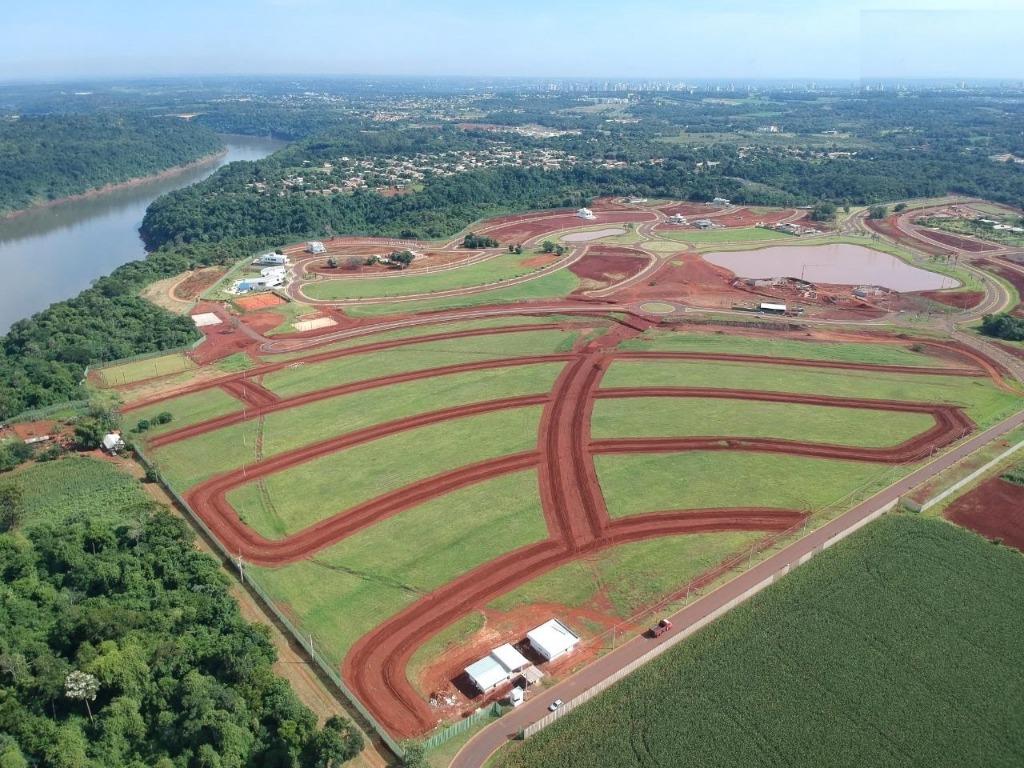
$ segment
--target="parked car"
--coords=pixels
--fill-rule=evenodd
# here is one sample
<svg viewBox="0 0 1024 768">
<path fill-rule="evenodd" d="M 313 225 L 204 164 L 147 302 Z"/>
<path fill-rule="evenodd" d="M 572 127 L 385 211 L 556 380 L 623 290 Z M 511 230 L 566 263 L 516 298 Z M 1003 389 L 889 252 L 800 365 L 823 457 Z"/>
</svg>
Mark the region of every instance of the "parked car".
<svg viewBox="0 0 1024 768">
<path fill-rule="evenodd" d="M 560 699 L 556 699 L 548 707 L 549 711 L 553 712 L 560 708 L 563 704 L 563 701 Z"/>
<path fill-rule="evenodd" d="M 647 634 L 652 638 L 657 638 L 672 628 L 671 622 L 667 619 L 663 618 L 655 625 L 649 629 Z"/>
</svg>

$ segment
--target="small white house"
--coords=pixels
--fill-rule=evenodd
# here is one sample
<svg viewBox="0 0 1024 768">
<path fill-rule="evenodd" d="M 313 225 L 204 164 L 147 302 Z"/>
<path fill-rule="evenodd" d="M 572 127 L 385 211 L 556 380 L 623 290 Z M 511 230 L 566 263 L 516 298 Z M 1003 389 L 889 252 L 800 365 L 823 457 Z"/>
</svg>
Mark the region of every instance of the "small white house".
<svg viewBox="0 0 1024 768">
<path fill-rule="evenodd" d="M 584 207 L 576 211 L 576 216 L 582 219 L 593 220 L 597 218 L 591 209 Z"/>
<path fill-rule="evenodd" d="M 314 254 L 322 254 L 326 252 L 326 248 L 322 241 L 308 241 L 307 246 L 305 250 L 309 253 Z"/>
<path fill-rule="evenodd" d="M 126 446 L 119 432 L 112 432 L 105 435 L 101 443 L 103 450 L 111 454 L 116 454 Z"/>
<path fill-rule="evenodd" d="M 492 650 L 489 655 L 477 661 L 464 670 L 474 684 L 481 692 L 486 693 L 503 683 L 511 680 L 512 676 L 529 666 L 529 661 L 524 657 L 512 646 L 506 643 Z"/>
<path fill-rule="evenodd" d="M 271 253 L 267 253 L 260 256 L 252 262 L 254 265 L 263 266 L 282 266 L 288 264 L 288 258 L 285 254 Z"/>
<path fill-rule="evenodd" d="M 261 269 L 261 277 L 271 280 L 278 280 L 281 282 L 275 283 L 278 285 L 284 282 L 287 272 L 287 268 L 283 266 L 272 266 L 270 267 L 265 267 Z"/>
<path fill-rule="evenodd" d="M 716 225 L 711 220 L 707 219 L 699 219 L 694 222 L 695 226 L 702 230 L 714 228 Z"/>
<path fill-rule="evenodd" d="M 684 225 L 688 224 L 688 219 L 680 213 L 676 213 L 669 217 L 669 222 L 673 224 L 680 225 Z"/>
<path fill-rule="evenodd" d="M 721 206 L 729 206 L 731 202 L 730 200 L 725 198 L 720 197 L 716 197 L 711 201 L 712 205 Z"/>
<path fill-rule="evenodd" d="M 759 303 L 759 311 L 774 314 L 785 314 L 787 311 L 787 305 L 774 303 Z"/>
<path fill-rule="evenodd" d="M 559 621 L 553 618 L 544 624 L 528 632 L 527 636 L 532 648 L 547 660 L 552 661 L 571 652 L 580 643 L 580 638 Z"/>
</svg>

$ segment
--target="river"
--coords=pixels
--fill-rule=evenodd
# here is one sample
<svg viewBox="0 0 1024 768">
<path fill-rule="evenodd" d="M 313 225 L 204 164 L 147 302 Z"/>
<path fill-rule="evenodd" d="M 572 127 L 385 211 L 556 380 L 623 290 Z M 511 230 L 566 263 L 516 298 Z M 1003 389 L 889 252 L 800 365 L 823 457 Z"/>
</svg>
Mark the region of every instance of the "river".
<svg viewBox="0 0 1024 768">
<path fill-rule="evenodd" d="M 285 142 L 265 138 L 231 135 L 222 137 L 228 152 L 215 161 L 168 177 L 117 190 L 91 198 L 71 201 L 48 208 L 37 209 L 0 223 L 0 263 L 6 276 L 0 283 L 0 333 L 6 333 L 12 323 L 45 308 L 54 302 L 71 297 L 90 285 L 93 280 L 109 273 L 118 266 L 146 255 L 138 230 L 147 206 L 162 194 L 201 181 L 228 162 L 259 159 L 284 146 Z"/>
</svg>

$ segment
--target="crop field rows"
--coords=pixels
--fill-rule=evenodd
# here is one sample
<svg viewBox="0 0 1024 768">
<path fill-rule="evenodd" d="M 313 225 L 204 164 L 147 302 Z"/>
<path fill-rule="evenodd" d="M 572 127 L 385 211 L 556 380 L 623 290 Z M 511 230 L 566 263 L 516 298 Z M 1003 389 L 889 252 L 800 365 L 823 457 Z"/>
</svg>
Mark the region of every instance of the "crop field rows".
<svg viewBox="0 0 1024 768">
<path fill-rule="evenodd" d="M 129 417 L 168 411 L 176 418 L 147 437 L 147 450 L 162 474 L 256 579 L 341 668 L 343 678 L 390 734 L 403 739 L 429 732 L 439 720 L 410 674 L 413 657 L 440 632 L 474 615 L 512 616 L 534 604 L 606 613 L 611 621 L 626 618 L 762 539 L 816 521 L 818 512 L 913 465 L 993 419 L 1014 401 L 995 369 L 953 346 L 894 343 L 750 343 L 749 338 L 661 332 L 638 318 L 609 313 L 600 317 L 451 324 L 379 334 L 280 356 L 268 354 L 254 367 L 125 407 Z M 658 559 L 679 560 L 659 573 Z M 594 586 L 595 573 L 616 587 Z"/>
</svg>

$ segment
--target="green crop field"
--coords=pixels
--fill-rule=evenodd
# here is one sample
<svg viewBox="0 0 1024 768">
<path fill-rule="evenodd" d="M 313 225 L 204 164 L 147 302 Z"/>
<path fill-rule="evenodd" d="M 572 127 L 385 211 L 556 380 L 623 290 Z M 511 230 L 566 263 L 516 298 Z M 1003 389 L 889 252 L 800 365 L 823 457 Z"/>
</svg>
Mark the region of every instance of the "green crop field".
<svg viewBox="0 0 1024 768">
<path fill-rule="evenodd" d="M 243 520 L 261 534 L 271 538 L 285 536 L 363 502 L 416 481 L 479 461 L 535 448 L 541 407 L 526 407 L 467 417 L 406 431 L 322 457 L 269 476 L 259 483 L 253 482 L 231 491 L 227 498 Z"/>
<path fill-rule="evenodd" d="M 880 520 L 831 549 L 526 742 L 513 742 L 493 763 L 501 768 L 688 766 L 743 767 L 759 765 L 849 766 L 853 765 L 1018 766 L 1024 763 L 1024 731 L 1019 727 L 1024 705 L 1024 619 L 1024 559 L 1017 553 L 939 521 L 893 515 Z"/>
<path fill-rule="evenodd" d="M 538 330 L 504 334 L 499 337 L 491 336 L 467 337 L 445 340 L 415 343 L 382 353 L 360 353 L 315 363 L 297 363 L 264 376 L 263 385 L 284 398 L 333 386 L 424 369 L 496 359 L 552 353 L 570 350 L 574 333 L 557 330 Z"/>
<path fill-rule="evenodd" d="M 261 426 L 253 420 L 229 426 L 159 448 L 152 453 L 164 474 L 178 490 L 185 490 L 201 480 L 257 461 L 255 432 L 262 431 L 262 457 L 267 458 L 279 453 L 380 423 L 459 405 L 527 394 L 547 393 L 562 369 L 563 363 L 541 363 L 531 365 L 468 372 L 401 383 L 340 396 L 269 414 L 264 417 Z"/>
<path fill-rule="evenodd" d="M 532 471 L 509 474 L 462 489 L 391 517 L 298 563 L 276 568 L 250 568 L 248 573 L 316 639 L 318 648 L 334 663 L 339 663 L 350 646 L 362 635 L 421 596 L 473 568 L 514 549 L 545 539 L 547 533 L 538 495 L 536 474 Z"/>
<path fill-rule="evenodd" d="M 595 457 L 598 476 L 612 518 L 653 512 L 686 509 L 757 506 L 813 511 L 839 501 L 854 491 L 882 481 L 893 481 L 893 468 L 885 464 L 821 459 L 777 454 L 731 451 L 601 455 Z"/>
<path fill-rule="evenodd" d="M 133 383 L 144 379 L 167 375 L 195 369 L 197 365 L 192 359 L 181 353 L 177 352 L 108 366 L 96 370 L 95 374 L 104 386 L 110 387 L 120 385 Z"/>
<path fill-rule="evenodd" d="M 0 476 L 0 485 L 13 484 L 22 489 L 21 524 L 27 527 L 46 523 L 60 525 L 62 521 L 85 518 L 116 522 L 126 519 L 131 510 L 149 505 L 152 501 L 136 480 L 110 462 L 83 456 L 70 456 L 65 458 L 33 465 L 16 472 Z"/>
<path fill-rule="evenodd" d="M 169 399 L 130 412 L 124 415 L 123 421 L 127 427 L 132 427 L 143 419 L 153 420 L 157 415 L 165 412 L 172 414 L 172 421 L 162 425 L 155 425 L 144 434 L 151 436 L 242 410 L 242 403 L 218 388 L 211 388 Z"/>
<path fill-rule="evenodd" d="M 346 279 L 342 278 L 316 281 L 303 286 L 303 292 L 311 298 L 321 300 L 361 299 L 405 296 L 437 292 L 495 283 L 537 271 L 538 267 L 524 264 L 534 255 L 502 254 L 483 261 L 452 269 L 426 274 L 417 274 L 413 272 L 400 272 L 387 277 Z"/>
<path fill-rule="evenodd" d="M 632 350 L 676 352 L 716 352 L 736 354 L 764 355 L 776 357 L 926 367 L 948 367 L 949 361 L 927 354 L 928 347 L 924 346 L 919 352 L 909 348 L 910 342 L 887 344 L 830 342 L 781 338 L 768 336 L 744 336 L 683 331 L 664 331 L 652 330 L 620 344 L 619 349 Z"/>
<path fill-rule="evenodd" d="M 969 416 L 980 426 L 986 426 L 1019 405 L 1019 396 L 997 389 L 988 378 L 913 374 L 886 373 L 873 371 L 798 368 L 767 364 L 676 360 L 624 360 L 613 362 L 602 381 L 602 387 L 681 386 L 731 388 L 827 395 L 831 396 L 902 400 L 962 405 Z"/>
<path fill-rule="evenodd" d="M 704 230 L 680 230 L 676 231 L 660 229 L 657 233 L 658 238 L 694 243 L 717 243 L 761 241 L 785 239 L 794 237 L 786 233 L 759 227 L 746 227 L 744 228 L 728 228 Z"/>
<path fill-rule="evenodd" d="M 490 610 L 509 611 L 521 605 L 548 604 L 607 611 L 610 603 L 612 616 L 627 620 L 641 610 L 672 594 L 689 581 L 736 554 L 746 550 L 765 534 L 758 532 L 736 532 L 671 536 L 620 545 L 578 562 L 569 563 L 526 583 L 488 604 Z"/>
<path fill-rule="evenodd" d="M 631 397 L 612 400 L 598 400 L 594 407 L 592 425 L 593 437 L 598 439 L 630 436 L 663 437 L 705 435 L 756 437 L 773 437 L 801 441 L 875 447 L 895 445 L 932 427 L 936 423 L 930 415 L 833 407 L 707 398 Z"/>
<path fill-rule="evenodd" d="M 579 288 L 579 279 L 566 267 L 516 285 L 459 296 L 443 297 L 408 301 L 353 305 L 345 308 L 345 313 L 353 317 L 371 317 L 402 313 L 417 313 L 440 310 L 503 304 L 523 301 L 561 298 Z"/>
</svg>

